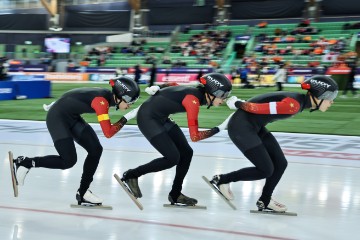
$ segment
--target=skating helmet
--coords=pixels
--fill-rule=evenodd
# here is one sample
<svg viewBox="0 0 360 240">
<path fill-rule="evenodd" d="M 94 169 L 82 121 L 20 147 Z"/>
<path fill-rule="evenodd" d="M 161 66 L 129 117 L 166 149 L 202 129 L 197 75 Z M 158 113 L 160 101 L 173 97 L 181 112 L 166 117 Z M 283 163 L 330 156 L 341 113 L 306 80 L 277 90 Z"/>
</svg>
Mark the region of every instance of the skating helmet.
<svg viewBox="0 0 360 240">
<path fill-rule="evenodd" d="M 200 78 L 200 82 L 204 85 L 206 93 L 213 95 L 214 97 L 223 99 L 227 98 L 230 94 L 232 89 L 232 85 L 230 81 L 225 75 L 218 73 L 212 73 L 204 75 Z"/>
<path fill-rule="evenodd" d="M 307 90 L 315 97 L 321 100 L 328 100 L 332 101 L 337 97 L 338 91 L 338 86 L 336 82 L 331 78 L 323 75 L 316 75 L 304 81 L 301 85 L 302 89 Z"/>
<path fill-rule="evenodd" d="M 136 102 L 139 97 L 140 93 L 140 91 L 139 87 L 136 82 L 132 79 L 128 77 L 124 76 L 117 78 L 109 81 L 109 83 L 112 87 L 112 91 L 118 99 L 122 100 L 129 104 L 132 104 Z"/>
</svg>

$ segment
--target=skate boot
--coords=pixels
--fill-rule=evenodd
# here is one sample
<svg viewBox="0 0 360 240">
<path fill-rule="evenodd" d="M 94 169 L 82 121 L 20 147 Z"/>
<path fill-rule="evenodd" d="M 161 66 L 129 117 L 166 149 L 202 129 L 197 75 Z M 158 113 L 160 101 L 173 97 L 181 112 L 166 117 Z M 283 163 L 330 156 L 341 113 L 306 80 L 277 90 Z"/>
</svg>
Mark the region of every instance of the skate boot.
<svg viewBox="0 0 360 240">
<path fill-rule="evenodd" d="M 177 205 L 175 204 L 183 205 L 187 205 L 192 206 L 196 205 L 198 201 L 196 199 L 192 198 L 186 196 L 181 193 L 180 194 L 180 195 L 175 201 L 169 194 L 168 199 L 172 205 Z"/>
<path fill-rule="evenodd" d="M 77 202 L 78 200 L 78 205 L 86 204 L 93 205 L 102 205 L 103 200 L 94 194 L 88 189 L 84 195 L 85 196 L 81 197 L 79 192 L 77 192 L 76 196 Z"/>
<path fill-rule="evenodd" d="M 230 200 L 234 200 L 234 196 L 233 193 L 230 188 L 230 184 L 229 183 L 225 184 L 219 184 L 220 180 L 220 176 L 219 175 L 215 175 L 210 182 L 213 186 L 217 188 L 226 199 Z"/>
<path fill-rule="evenodd" d="M 268 205 L 267 206 L 259 199 L 256 204 L 258 208 L 259 211 L 268 211 L 281 212 L 285 212 L 287 211 L 287 207 L 283 204 L 279 203 L 271 198 L 271 199 Z"/>
<path fill-rule="evenodd" d="M 17 185 L 23 186 L 25 178 L 31 167 L 28 166 L 28 163 L 25 168 L 25 161 L 30 161 L 29 159 L 23 156 L 20 156 L 15 159 L 13 159 L 13 166 Z"/>
<path fill-rule="evenodd" d="M 142 196 L 142 194 L 138 184 L 138 178 L 127 178 L 126 176 L 128 172 L 127 170 L 125 173 L 124 171 L 123 178 L 122 177 L 121 181 L 125 182 L 126 185 L 132 193 L 136 198 L 141 198 Z"/>
</svg>

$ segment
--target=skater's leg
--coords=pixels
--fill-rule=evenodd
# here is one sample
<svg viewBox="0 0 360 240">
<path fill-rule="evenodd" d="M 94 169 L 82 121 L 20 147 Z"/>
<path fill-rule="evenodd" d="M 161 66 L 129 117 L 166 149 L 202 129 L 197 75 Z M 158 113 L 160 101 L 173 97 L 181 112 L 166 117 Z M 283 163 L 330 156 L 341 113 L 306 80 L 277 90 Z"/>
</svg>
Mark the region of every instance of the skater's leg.
<svg viewBox="0 0 360 240">
<path fill-rule="evenodd" d="M 152 172 L 156 172 L 171 168 L 179 163 L 180 159 L 180 153 L 172 139 L 167 132 L 163 132 L 150 140 L 151 145 L 161 154 L 164 156 L 156 159 L 148 163 L 140 166 L 134 169 L 129 170 L 126 175 L 126 179 L 131 178 L 137 178 L 145 174 Z"/>
<path fill-rule="evenodd" d="M 267 206 L 271 199 L 272 194 L 274 190 L 281 178 L 287 166 L 287 161 L 283 152 L 277 141 L 273 135 L 269 132 L 266 132 L 266 133 L 262 138 L 264 145 L 266 148 L 272 160 L 274 166 L 274 170 L 272 175 L 266 179 L 266 182 L 264 186 L 262 194 L 260 198 L 264 203 Z"/>
<path fill-rule="evenodd" d="M 66 169 L 70 168 L 74 166 L 77 160 L 76 150 L 75 147 L 74 142 L 72 138 L 68 138 L 64 139 L 57 140 L 54 144 L 56 149 L 60 155 L 48 155 L 46 156 L 29 158 L 27 157 L 22 161 L 20 162 L 20 166 L 23 166 L 27 168 L 36 167 L 40 167 L 52 169 Z"/>
<path fill-rule="evenodd" d="M 193 150 L 190 146 L 186 138 L 180 128 L 176 125 L 170 129 L 169 134 L 169 135 L 173 140 L 176 146 L 180 153 L 180 160 L 176 167 L 176 174 L 173 183 L 171 192 L 168 194 L 173 198 L 171 199 L 176 199 L 180 196 L 182 188 L 183 181 L 189 169 L 193 154 Z"/>
<path fill-rule="evenodd" d="M 136 198 L 141 198 L 142 194 L 140 189 L 138 185 L 138 177 L 151 172 L 156 172 L 164 170 L 172 167 L 178 164 L 180 159 L 180 154 L 175 144 L 170 137 L 167 132 L 163 132 L 151 139 L 150 142 L 154 147 L 156 149 L 164 156 L 156 159 L 148 163 L 140 166 L 134 169 L 130 169 L 123 174 L 122 180 L 126 182 L 129 187 Z"/>
<path fill-rule="evenodd" d="M 78 191 L 81 197 L 85 194 L 93 180 L 94 175 L 98 166 L 103 149 L 97 136 L 95 132 L 87 123 L 80 135 L 76 137 L 77 143 L 81 146 L 86 150 L 88 154 L 86 158 L 83 167 L 83 171 L 80 186 Z"/>
<path fill-rule="evenodd" d="M 272 161 L 266 149 L 263 144 L 252 148 L 244 152 L 245 157 L 255 165 L 255 167 L 251 167 L 243 168 L 239 170 L 225 174 L 221 174 L 219 184 L 223 184 L 232 182 L 243 181 L 250 181 L 262 179 L 266 178 L 272 175 L 274 170 L 274 165 L 273 167 Z"/>
</svg>

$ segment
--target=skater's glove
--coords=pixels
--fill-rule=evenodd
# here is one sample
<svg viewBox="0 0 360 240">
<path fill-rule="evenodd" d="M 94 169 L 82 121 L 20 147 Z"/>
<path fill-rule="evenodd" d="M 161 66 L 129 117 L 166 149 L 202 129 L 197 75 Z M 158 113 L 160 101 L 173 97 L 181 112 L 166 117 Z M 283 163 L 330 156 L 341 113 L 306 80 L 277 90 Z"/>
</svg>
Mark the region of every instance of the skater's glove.
<svg viewBox="0 0 360 240">
<path fill-rule="evenodd" d="M 46 110 L 46 112 L 50 110 L 50 109 L 55 102 L 54 100 L 53 102 L 48 105 L 47 104 L 43 104 L 43 108 L 45 112 Z"/>
<path fill-rule="evenodd" d="M 150 86 L 152 87 L 147 87 L 145 90 L 145 92 L 149 94 L 150 95 L 155 95 L 160 89 L 160 87 L 158 86 Z"/>
<path fill-rule="evenodd" d="M 218 126 L 216 127 L 220 130 L 218 131 L 225 130 L 228 128 L 228 124 L 230 120 L 234 113 L 234 112 L 230 114 L 226 120 L 225 118 L 225 121 Z"/>
<path fill-rule="evenodd" d="M 239 101 L 242 102 L 246 102 L 243 100 L 239 99 L 235 96 L 233 96 L 229 98 L 226 102 L 228 107 L 233 110 L 236 110 L 237 108 L 235 105 L 235 103 Z"/>
<path fill-rule="evenodd" d="M 126 119 L 128 121 L 136 117 L 139 109 L 140 107 L 140 106 L 136 108 L 124 115 L 124 116 Z"/>
</svg>

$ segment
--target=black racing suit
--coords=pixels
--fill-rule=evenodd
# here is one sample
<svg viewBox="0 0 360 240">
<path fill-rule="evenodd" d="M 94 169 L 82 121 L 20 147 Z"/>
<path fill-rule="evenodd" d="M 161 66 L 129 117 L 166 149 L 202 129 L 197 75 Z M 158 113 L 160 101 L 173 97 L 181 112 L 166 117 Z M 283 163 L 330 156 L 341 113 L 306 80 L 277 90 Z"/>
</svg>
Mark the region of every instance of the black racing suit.
<svg viewBox="0 0 360 240">
<path fill-rule="evenodd" d="M 46 124 L 54 143 L 56 149 L 59 155 L 50 155 L 41 157 L 27 158 L 31 160 L 29 166 L 29 160 L 26 167 L 41 167 L 53 169 L 67 169 L 73 167 L 77 161 L 77 155 L 74 140 L 88 152 L 87 156 L 84 163 L 82 176 L 79 190 L 80 196 L 83 196 L 91 183 L 99 162 L 103 149 L 95 132 L 89 124 L 80 116 L 84 113 L 96 113 L 102 129 L 106 137 L 110 138 L 124 126 L 127 120 L 123 117 L 119 121 L 112 125 L 109 118 L 108 112 L 109 106 L 115 106 L 112 92 L 108 89 L 96 88 L 79 88 L 68 91 L 59 99 L 55 103 L 50 109 L 47 115 Z"/>
<path fill-rule="evenodd" d="M 137 178 L 145 174 L 152 172 L 156 172 L 171 168 L 176 165 L 176 173 L 171 192 L 169 195 L 176 200 L 181 193 L 183 181 L 188 171 L 193 154 L 193 151 L 181 130 L 176 123 L 169 119 L 169 115 L 186 111 L 191 141 L 198 141 L 210 137 L 219 132 L 218 127 L 203 131 L 198 131 L 198 115 L 200 106 L 206 104 L 205 93 L 203 88 L 198 88 L 182 86 L 175 86 L 161 89 L 157 94 L 151 97 L 141 105 L 137 115 L 137 121 L 139 129 L 152 145 L 156 149 L 164 156 L 156 159 L 148 163 L 126 172 L 126 179 Z"/>
<path fill-rule="evenodd" d="M 271 196 L 275 188 L 282 176 L 287 166 L 287 161 L 277 141 L 271 133 L 265 127 L 268 123 L 291 117 L 307 108 L 310 108 L 311 104 L 309 96 L 304 94 L 289 92 L 279 92 L 275 93 L 269 93 L 253 97 L 246 102 L 239 101 L 234 104 L 239 109 L 235 112 L 228 125 L 228 132 L 229 136 L 233 142 L 239 149 L 256 167 L 249 167 L 225 174 L 220 175 L 220 184 L 239 181 L 252 181 L 266 178 L 266 182 L 260 199 L 264 202 L 266 207 L 270 201 Z"/>
</svg>

